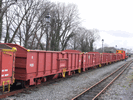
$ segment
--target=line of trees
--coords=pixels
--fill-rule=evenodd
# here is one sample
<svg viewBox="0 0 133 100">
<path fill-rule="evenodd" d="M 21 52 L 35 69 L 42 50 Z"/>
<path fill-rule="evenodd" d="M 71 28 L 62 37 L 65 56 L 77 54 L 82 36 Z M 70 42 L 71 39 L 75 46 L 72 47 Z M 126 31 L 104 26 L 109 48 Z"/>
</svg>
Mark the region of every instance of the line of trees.
<svg viewBox="0 0 133 100">
<path fill-rule="evenodd" d="M 80 26 L 82 24 L 81 23 L 76 5 L 72 4 L 57 3 L 51 2 L 47 0 L 0 0 L 0 41 L 4 42 L 5 43 L 16 43 L 28 49 L 37 49 L 46 50 L 44 49 L 57 51 L 61 50 L 68 49 L 80 50 L 85 52 L 89 51 L 93 51 L 93 44 L 98 38 L 99 40 L 98 30 L 96 29 L 89 30 Z M 50 22 L 48 27 L 47 29 L 47 24 L 45 20 L 45 17 L 49 12 L 51 16 Z M 46 47 L 47 43 L 48 45 L 46 49 Z"/>
</svg>

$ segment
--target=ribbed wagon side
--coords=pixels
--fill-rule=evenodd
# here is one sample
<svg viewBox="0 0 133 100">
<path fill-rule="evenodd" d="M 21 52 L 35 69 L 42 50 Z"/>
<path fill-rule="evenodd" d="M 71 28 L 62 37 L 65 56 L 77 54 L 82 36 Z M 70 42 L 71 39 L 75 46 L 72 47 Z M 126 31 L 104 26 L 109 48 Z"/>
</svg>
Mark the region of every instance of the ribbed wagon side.
<svg viewBox="0 0 133 100">
<path fill-rule="evenodd" d="M 101 64 L 104 65 L 106 64 L 107 66 L 111 61 L 111 53 L 101 53 L 101 57 L 102 61 L 101 59 Z"/>
<path fill-rule="evenodd" d="M 112 58 L 111 56 L 112 59 L 111 60 L 112 64 L 114 62 L 116 62 L 116 57 L 117 57 L 115 53 L 111 53 Z"/>
<path fill-rule="evenodd" d="M 7 44 L 9 45 L 17 48 L 16 56 L 15 71 L 16 69 L 15 78 L 18 82 L 21 82 L 25 87 L 31 85 L 36 85 L 42 83 L 40 82 L 45 82 L 47 80 L 57 78 L 59 76 L 63 76 L 63 75 L 66 71 L 66 64 L 67 58 L 65 58 L 64 52 L 58 51 L 53 51 L 35 50 L 30 50 L 23 48 L 23 47 L 16 44 Z"/>
<path fill-rule="evenodd" d="M 88 52 L 88 54 L 93 54 L 93 66 L 97 66 L 101 67 L 101 60 L 100 53 L 98 52 Z"/>
<path fill-rule="evenodd" d="M 97 66 L 100 66 L 101 68 L 101 60 L 100 53 L 98 52 L 88 52 L 83 54 L 83 59 L 82 57 L 83 61 L 82 59 L 83 64 L 82 65 L 83 71 L 84 71 L 89 68 Z"/>
<path fill-rule="evenodd" d="M 117 55 L 116 60 L 119 61 L 123 59 L 123 55 L 120 53 L 116 53 L 116 57 Z"/>
<path fill-rule="evenodd" d="M 110 64 L 111 64 L 112 60 L 112 53 L 108 53 L 108 58 L 107 63 Z"/>
<path fill-rule="evenodd" d="M 79 72 L 80 74 L 81 70 L 82 58 L 82 52 L 77 50 L 65 50 L 61 52 L 65 52 L 65 56 L 64 54 L 65 58 L 67 58 L 66 65 L 66 71 L 68 75 L 71 75 L 75 73 L 75 72 Z"/>
</svg>

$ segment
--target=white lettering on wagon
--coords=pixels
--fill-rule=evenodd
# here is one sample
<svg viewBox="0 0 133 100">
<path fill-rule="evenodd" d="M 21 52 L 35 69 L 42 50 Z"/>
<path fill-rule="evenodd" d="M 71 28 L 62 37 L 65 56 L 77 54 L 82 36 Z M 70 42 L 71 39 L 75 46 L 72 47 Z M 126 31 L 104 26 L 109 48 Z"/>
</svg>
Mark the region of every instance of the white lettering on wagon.
<svg viewBox="0 0 133 100">
<path fill-rule="evenodd" d="M 2 72 L 7 72 L 9 70 L 7 69 L 3 69 Z"/>
<path fill-rule="evenodd" d="M 31 59 L 33 59 L 33 56 L 31 56 Z"/>
<path fill-rule="evenodd" d="M 90 59 L 90 55 L 89 54 L 88 59 Z"/>
<path fill-rule="evenodd" d="M 3 75 L 0 76 L 4 77 L 4 73 Z"/>
<path fill-rule="evenodd" d="M 7 69 L 5 69 L 5 72 L 9 70 Z"/>
<path fill-rule="evenodd" d="M 34 64 L 30 64 L 30 67 L 34 67 Z"/>
<path fill-rule="evenodd" d="M 81 61 L 80 59 L 79 62 Z"/>
<path fill-rule="evenodd" d="M 5 76 L 9 76 L 9 74 L 5 74 Z"/>
</svg>

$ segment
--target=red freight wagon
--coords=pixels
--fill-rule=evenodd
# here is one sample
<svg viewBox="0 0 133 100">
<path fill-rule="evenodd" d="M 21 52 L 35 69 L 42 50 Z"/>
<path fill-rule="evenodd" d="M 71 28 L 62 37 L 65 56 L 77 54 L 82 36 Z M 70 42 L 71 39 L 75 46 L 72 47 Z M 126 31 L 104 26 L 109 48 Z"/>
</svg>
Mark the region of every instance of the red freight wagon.
<svg viewBox="0 0 133 100">
<path fill-rule="evenodd" d="M 111 62 L 116 62 L 116 54 L 115 53 L 111 53 L 112 58 L 111 56 L 112 59 Z"/>
<path fill-rule="evenodd" d="M 71 75 L 73 72 L 74 74 L 77 69 L 80 74 L 81 70 L 81 66 L 82 62 L 81 63 L 82 59 L 82 52 L 77 50 L 66 50 L 62 51 L 65 52 L 65 58 L 69 58 L 67 59 L 66 68 L 66 72 L 68 72 L 68 75 Z"/>
<path fill-rule="evenodd" d="M 112 53 L 108 53 L 108 63 L 111 64 L 112 60 Z"/>
<path fill-rule="evenodd" d="M 107 64 L 111 62 L 111 57 L 110 53 L 101 53 L 101 60 L 102 58 L 101 64 Z"/>
<path fill-rule="evenodd" d="M 116 60 L 118 61 L 122 60 L 123 57 L 122 54 L 118 53 L 116 53 L 116 57 L 117 55 Z"/>
<path fill-rule="evenodd" d="M 8 85 L 8 93 L 10 90 L 10 84 L 13 84 L 15 79 L 14 77 L 15 65 L 15 56 L 16 48 L 13 47 L 13 48 L 10 47 L 5 44 L 0 44 L 0 86 L 3 86 L 3 93 L 5 90 L 5 85 Z"/>
<path fill-rule="evenodd" d="M 82 59 L 83 65 L 82 66 L 84 72 L 85 70 L 86 69 L 92 67 L 99 66 L 97 65 L 101 66 L 100 62 L 101 64 L 100 53 L 98 52 L 87 52 L 89 53 L 84 53 L 83 56 L 83 61 Z"/>
<path fill-rule="evenodd" d="M 95 56 L 93 56 L 93 60 L 94 66 L 95 66 L 99 65 L 101 68 L 101 64 L 100 53 L 98 52 L 88 52 L 90 55 L 91 53 Z"/>
<path fill-rule="evenodd" d="M 67 60 L 64 55 L 64 52 L 58 51 L 50 51 L 34 50 L 28 50 L 23 47 L 16 44 L 7 44 L 7 45 L 18 48 L 17 49 L 16 55 L 15 72 L 15 78 L 17 81 L 22 80 L 23 80 L 22 83 L 24 86 L 35 85 L 39 84 L 46 81 L 46 79 L 50 79 L 57 78 L 59 74 L 60 75 L 64 75 L 66 71 L 66 60 Z"/>
<path fill-rule="evenodd" d="M 84 72 L 87 68 L 93 67 L 92 66 L 93 58 L 93 54 L 83 53 L 82 56 L 82 68 Z M 89 59 L 89 60 L 88 61 L 88 59 Z"/>
</svg>

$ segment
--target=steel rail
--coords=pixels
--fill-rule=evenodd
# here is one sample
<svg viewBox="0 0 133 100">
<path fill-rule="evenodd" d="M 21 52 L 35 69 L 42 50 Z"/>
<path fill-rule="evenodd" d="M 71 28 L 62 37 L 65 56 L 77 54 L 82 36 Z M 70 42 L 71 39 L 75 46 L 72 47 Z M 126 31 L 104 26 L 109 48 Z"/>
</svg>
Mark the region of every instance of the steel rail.
<svg viewBox="0 0 133 100">
<path fill-rule="evenodd" d="M 9 96 L 15 95 L 22 92 L 23 91 L 25 90 L 23 89 L 19 89 L 21 90 L 15 90 L 17 91 L 10 92 L 0 95 L 0 99 L 5 98 Z"/>
<path fill-rule="evenodd" d="M 117 79 L 127 68 L 133 61 L 131 61 L 119 74 L 106 86 L 102 91 L 95 96 L 92 100 L 94 100 L 104 91 Z"/>
<path fill-rule="evenodd" d="M 68 78 L 70 78 L 81 74 L 77 73 L 75 74 L 74 74 L 71 76 L 67 76 L 64 78 L 60 78 L 47 81 L 38 85 L 35 85 L 31 87 L 19 89 L 20 90 L 14 90 L 10 92 L 5 93 L 0 95 L 0 99 L 5 98 L 10 96 L 17 95 L 19 93 L 21 93 L 28 90 L 32 90 L 36 88 L 50 84 L 54 83 L 55 82 L 56 82 L 67 79 Z M 87 72 L 88 71 L 81 73 L 82 74 Z"/>
<path fill-rule="evenodd" d="M 19 93 L 21 93 L 25 91 L 33 89 L 38 87 L 43 86 L 54 83 L 55 82 L 56 82 L 67 79 L 68 78 L 75 77 L 75 76 L 83 74 L 88 72 L 90 70 L 83 72 L 79 74 L 80 73 L 76 73 L 70 76 L 66 76 L 65 78 L 59 78 L 48 81 L 45 82 L 38 85 L 32 86 L 33 87 L 23 88 L 18 90 L 14 90 L 3 94 L 0 94 L 0 99 L 5 98 L 10 96 L 17 95 Z M 1 91 L 2 91 L 2 90 L 1 89 Z"/>
<path fill-rule="evenodd" d="M 130 61 L 126 63 L 116 70 L 106 77 L 101 80 L 95 84 L 93 85 L 89 88 L 79 94 L 73 98 L 71 99 L 74 100 L 75 100 L 79 97 L 85 93 L 99 84 L 111 76 L 122 68 L 126 65 L 127 65 L 126 68 L 133 62 L 131 59 Z M 98 96 L 105 90 L 105 87 L 103 91 L 99 93 L 99 95 L 98 94 L 94 97 L 97 98 L 96 96 Z M 113 81 L 114 82 L 113 80 L 115 79 L 113 79 L 111 82 Z M 125 70 L 121 71 L 124 72 L 124 71 Z M 125 69 L 125 68 L 124 67 L 124 69 Z M 121 74 L 122 74 L 122 73 L 121 72 Z M 120 75 L 119 74 L 119 76 L 120 76 Z M 106 86 L 106 88 L 107 88 L 107 87 Z"/>
<path fill-rule="evenodd" d="M 51 84 L 55 82 L 57 82 L 63 79 L 64 80 L 68 78 L 69 78 L 79 75 L 79 73 L 76 73 L 78 74 L 74 74 L 71 76 L 66 76 L 66 78 L 61 78 L 48 81 L 43 83 L 39 85 L 36 85 L 32 87 L 24 88 L 17 90 L 5 93 L 5 94 L 0 95 L 0 99 L 8 97 L 13 95 L 17 95 L 18 93 L 22 93 L 22 92 L 36 88 L 42 86 L 49 84 Z M 89 71 L 85 71 L 85 72 L 80 73 L 81 74 L 88 72 Z"/>
<path fill-rule="evenodd" d="M 27 93 L 24 91 L 32 90 L 36 88 L 50 84 L 54 83 L 56 80 L 56 82 L 62 80 L 60 79 L 64 79 L 66 78 L 62 78 L 55 80 L 51 80 L 38 85 L 35 85 L 31 87 L 23 88 L 18 90 L 14 90 L 10 92 L 5 93 L 1 95 L 0 94 L 0 99 L 5 98 L 10 96 L 17 95 L 19 93 Z"/>
</svg>

